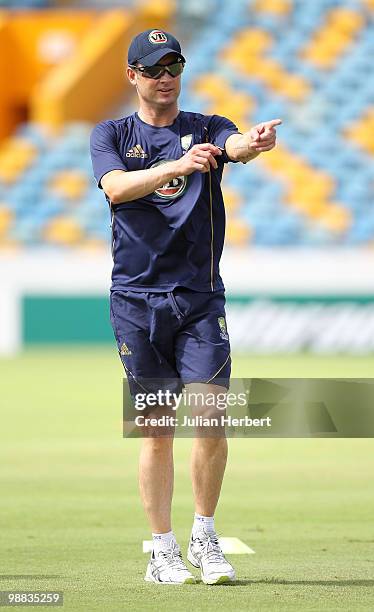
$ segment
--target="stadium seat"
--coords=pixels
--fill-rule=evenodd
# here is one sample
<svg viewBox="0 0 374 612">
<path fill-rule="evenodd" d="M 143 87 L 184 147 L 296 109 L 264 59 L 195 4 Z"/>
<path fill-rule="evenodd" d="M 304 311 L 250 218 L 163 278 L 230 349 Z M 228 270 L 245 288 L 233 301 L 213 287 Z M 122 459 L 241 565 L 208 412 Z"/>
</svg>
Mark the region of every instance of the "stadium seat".
<svg viewBox="0 0 374 612">
<path fill-rule="evenodd" d="M 37 150 L 34 144 L 27 140 L 16 138 L 10 138 L 0 145 L 0 180 L 6 183 L 14 183 L 20 176 L 35 160 L 37 156 Z"/>
<path fill-rule="evenodd" d="M 318 66 L 316 67 L 327 69 L 335 65 L 338 59 L 347 49 L 365 23 L 362 15 L 358 11 L 343 7 L 334 8 L 326 16 L 325 21 L 320 29 L 315 32 L 313 38 L 302 51 L 302 57 Z"/>
<path fill-rule="evenodd" d="M 340 234 L 343 233 L 345 234 L 351 225 L 352 221 L 352 213 L 346 208 L 341 205 L 333 203 L 326 207 L 325 211 L 321 214 L 320 219 L 321 224 L 332 232 Z"/>
<path fill-rule="evenodd" d="M 257 0 L 252 4 L 251 8 L 256 11 L 267 14 L 278 16 L 283 16 L 289 14 L 292 8 L 291 0 Z"/>
<path fill-rule="evenodd" d="M 250 226 L 244 223 L 239 219 L 232 217 L 227 224 L 226 233 L 226 238 L 227 244 L 234 246 L 242 246 L 246 245 L 250 242 L 253 231 Z"/>
<path fill-rule="evenodd" d="M 236 0 L 231 3 L 215 2 L 216 9 L 206 18 L 199 35 L 194 37 L 183 78 L 181 109 L 211 114 L 216 113 L 231 118 L 242 132 L 267 119 L 281 117 L 283 122 L 278 131 L 278 145 L 276 149 L 244 167 L 240 164 L 230 164 L 224 174 L 228 240 L 230 244 L 287 245 L 374 244 L 374 222 L 371 214 L 374 178 L 374 80 L 369 78 L 374 54 L 374 4 L 372 0 L 317 0 L 310 2 L 283 0 Z M 93 179 L 88 143 L 92 125 L 84 120 L 66 124 L 59 134 L 51 138 L 39 124 L 30 122 L 20 124 L 15 133 L 0 145 L 0 245 L 52 245 L 56 248 L 81 245 L 91 251 L 110 244 L 110 214 L 104 197 Z M 42 3 L 38 0 L 29 0 L 30 7 Z M 105 0 L 95 0 L 104 9 Z"/>
<path fill-rule="evenodd" d="M 225 184 L 223 188 L 224 198 L 226 211 L 230 214 L 236 213 L 242 205 L 240 197 L 237 191 Z"/>
<path fill-rule="evenodd" d="M 83 197 L 88 186 L 87 175 L 77 170 L 60 171 L 52 176 L 49 183 L 49 186 L 52 192 L 74 201 Z"/>
<path fill-rule="evenodd" d="M 0 202 L 0 241 L 2 241 L 8 232 L 14 216 L 14 214 L 10 208 L 6 203 Z"/>
<path fill-rule="evenodd" d="M 369 153 L 369 154 L 374 155 L 374 141 L 373 137 L 374 129 L 374 106 L 367 109 L 361 118 L 354 124 L 346 128 L 345 132 L 350 139 Z"/>
<path fill-rule="evenodd" d="M 50 243 L 54 243 L 59 245 L 72 246 L 76 245 L 82 242 L 84 235 L 82 229 L 76 221 L 68 217 L 60 216 L 51 220 L 44 229 L 43 234 L 46 241 Z"/>
</svg>

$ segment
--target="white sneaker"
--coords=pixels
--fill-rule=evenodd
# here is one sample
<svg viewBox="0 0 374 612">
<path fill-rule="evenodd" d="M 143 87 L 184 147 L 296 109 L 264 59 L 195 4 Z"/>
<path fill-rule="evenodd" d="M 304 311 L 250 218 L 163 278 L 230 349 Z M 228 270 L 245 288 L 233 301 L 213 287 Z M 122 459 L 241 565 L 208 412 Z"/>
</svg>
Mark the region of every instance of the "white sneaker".
<svg viewBox="0 0 374 612">
<path fill-rule="evenodd" d="M 202 581 L 206 584 L 221 584 L 235 581 L 235 572 L 230 563 L 226 560 L 219 544 L 218 537 L 215 533 L 209 533 L 201 529 L 195 539 L 191 533 L 191 536 L 188 548 L 187 558 L 192 565 L 201 569 L 201 573 Z"/>
<path fill-rule="evenodd" d="M 194 576 L 189 572 L 183 560 L 179 546 L 176 541 L 172 542 L 167 550 L 160 550 L 155 554 L 153 549 L 150 560 L 148 564 L 146 574 L 144 580 L 150 582 L 165 584 L 192 584 L 196 582 Z"/>
</svg>

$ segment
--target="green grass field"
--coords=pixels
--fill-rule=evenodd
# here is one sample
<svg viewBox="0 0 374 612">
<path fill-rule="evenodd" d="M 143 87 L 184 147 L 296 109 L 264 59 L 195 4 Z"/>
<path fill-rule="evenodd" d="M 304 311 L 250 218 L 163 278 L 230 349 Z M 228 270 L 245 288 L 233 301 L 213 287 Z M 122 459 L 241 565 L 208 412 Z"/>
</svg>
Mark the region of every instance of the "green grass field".
<svg viewBox="0 0 374 612">
<path fill-rule="evenodd" d="M 215 524 L 222 535 L 239 537 L 257 552 L 253 555 L 230 556 L 239 576 L 238 584 L 209 587 L 203 584 L 166 587 L 143 582 L 147 558 L 142 552 L 141 541 L 150 537 L 137 492 L 137 460 L 139 441 L 121 438 L 121 366 L 114 349 L 31 349 L 15 359 L 0 360 L 1 394 L 1 545 L 0 590 L 63 590 L 66 610 L 110 611 L 127 610 L 153 610 L 159 606 L 165 611 L 200 610 L 296 610 L 374 610 L 374 439 L 230 439 L 230 458 Z M 239 376 L 371 377 L 374 373 L 374 358 L 318 358 L 300 356 L 292 357 L 234 357 L 234 373 Z M 173 527 L 183 548 L 187 545 L 193 511 L 188 463 L 191 440 L 177 439 Z"/>
</svg>

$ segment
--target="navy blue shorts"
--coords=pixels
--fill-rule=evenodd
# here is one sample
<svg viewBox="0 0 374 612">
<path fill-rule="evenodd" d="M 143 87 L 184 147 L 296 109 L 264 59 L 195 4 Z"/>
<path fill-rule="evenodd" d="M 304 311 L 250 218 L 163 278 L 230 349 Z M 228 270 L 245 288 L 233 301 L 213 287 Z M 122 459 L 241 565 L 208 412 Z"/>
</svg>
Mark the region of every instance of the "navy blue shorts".
<svg viewBox="0 0 374 612">
<path fill-rule="evenodd" d="M 112 291 L 111 296 L 111 321 L 118 346 L 118 350 L 128 378 L 131 394 L 147 391 L 153 391 L 156 387 L 179 392 L 185 384 L 195 382 L 213 383 L 228 388 L 231 370 L 230 345 L 226 325 L 224 292 L 196 292 L 183 288 L 176 288 L 173 292 L 159 293 L 124 291 Z M 150 385 L 150 380 L 157 381 L 156 386 Z"/>
</svg>

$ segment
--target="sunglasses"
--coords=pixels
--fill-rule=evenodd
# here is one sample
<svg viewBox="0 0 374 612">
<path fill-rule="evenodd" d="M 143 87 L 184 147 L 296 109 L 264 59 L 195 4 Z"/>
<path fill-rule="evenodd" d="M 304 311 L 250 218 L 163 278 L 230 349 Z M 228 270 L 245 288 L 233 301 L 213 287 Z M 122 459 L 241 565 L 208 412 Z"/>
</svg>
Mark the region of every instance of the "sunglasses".
<svg viewBox="0 0 374 612">
<path fill-rule="evenodd" d="M 183 71 L 184 67 L 184 63 L 180 61 L 170 64 L 166 65 L 156 64 L 152 66 L 148 67 L 140 67 L 133 65 L 129 65 L 129 67 L 141 73 L 144 77 L 154 79 L 159 79 L 166 71 L 174 78 L 180 75 Z"/>
</svg>

